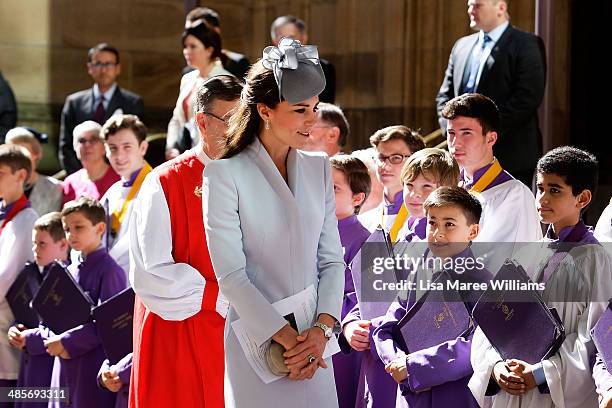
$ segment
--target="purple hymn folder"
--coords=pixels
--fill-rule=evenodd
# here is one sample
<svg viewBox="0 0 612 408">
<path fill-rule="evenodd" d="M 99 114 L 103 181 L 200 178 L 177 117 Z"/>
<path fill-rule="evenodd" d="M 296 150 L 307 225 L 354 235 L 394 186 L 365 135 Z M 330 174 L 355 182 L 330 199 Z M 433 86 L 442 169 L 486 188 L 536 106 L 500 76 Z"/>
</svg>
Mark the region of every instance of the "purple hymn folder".
<svg viewBox="0 0 612 408">
<path fill-rule="evenodd" d="M 407 354 L 438 345 L 450 340 L 454 340 L 470 330 L 472 326 L 470 315 L 459 293 L 454 290 L 429 290 L 408 310 L 406 314 L 398 323 L 394 330 L 394 337 L 402 349 Z M 441 272 L 439 276 L 435 279 L 433 283 L 442 283 L 446 286 L 445 282 L 452 279 L 447 272 Z"/>
<path fill-rule="evenodd" d="M 39 326 L 39 316 L 32 307 L 31 303 L 34 294 L 38 289 L 42 280 L 42 276 L 36 263 L 28 263 L 20 273 L 15 281 L 6 294 L 7 301 L 13 313 L 16 323 L 21 323 L 27 328 L 34 328 Z"/>
<path fill-rule="evenodd" d="M 480 298 L 474 308 L 472 314 L 475 321 L 493 346 L 503 359 L 519 359 L 531 364 L 535 364 L 555 354 L 565 339 L 564 327 L 555 309 L 547 306 L 536 290 L 524 290 L 520 292 L 500 289 L 494 289 L 491 284 Z M 531 282 L 523 267 L 508 258 L 495 277 L 496 281 L 513 280 L 526 283 Z"/>
<path fill-rule="evenodd" d="M 612 302 L 611 302 L 594 327 L 592 333 L 593 340 L 600 354 L 609 373 L 612 374 Z"/>
<path fill-rule="evenodd" d="M 32 303 L 33 307 L 38 313 L 47 326 L 55 333 L 59 334 L 88 322 L 91 320 L 91 312 L 92 302 L 88 295 L 80 287 L 66 267 L 56 262 L 54 262 L 50 268 L 38 291 L 34 296 Z"/>
<path fill-rule="evenodd" d="M 367 286 L 376 279 L 386 282 L 398 282 L 399 279 L 397 270 L 386 270 L 381 274 L 375 274 L 373 271 L 373 265 L 364 263 L 379 257 L 385 258 L 394 256 L 392 247 L 388 234 L 379 226 L 370 236 L 363 245 L 359 253 L 355 258 L 351 266 L 352 276 L 356 291 L 356 295 L 359 305 L 361 318 L 365 320 L 371 320 L 385 315 L 395 298 L 392 296 L 387 296 L 382 299 L 374 300 L 374 292 Z M 363 289 L 367 289 L 368 294 L 363 293 Z M 379 245 L 373 245 L 370 243 L 376 243 Z"/>
<path fill-rule="evenodd" d="M 132 288 L 128 287 L 93 309 L 93 315 L 98 333 L 102 341 L 103 348 L 111 365 L 116 363 L 125 356 L 133 351 L 133 318 L 135 294 Z"/>
</svg>

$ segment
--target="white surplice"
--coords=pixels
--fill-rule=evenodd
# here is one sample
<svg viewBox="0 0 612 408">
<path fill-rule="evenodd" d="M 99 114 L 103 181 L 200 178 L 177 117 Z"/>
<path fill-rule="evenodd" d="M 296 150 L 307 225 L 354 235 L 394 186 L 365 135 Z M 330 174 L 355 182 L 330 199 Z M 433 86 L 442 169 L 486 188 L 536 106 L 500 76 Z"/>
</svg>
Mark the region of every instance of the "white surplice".
<svg viewBox="0 0 612 408">
<path fill-rule="evenodd" d="M 612 201 L 604 210 L 601 215 L 596 225 L 594 232 L 595 237 L 601 242 L 612 242 Z"/>
<path fill-rule="evenodd" d="M 146 176 L 140 189 L 138 198 L 135 202 L 129 225 L 130 283 L 147 308 L 166 320 L 184 320 L 198 313 L 201 309 L 205 283 L 203 275 L 191 265 L 184 263 L 176 263 L 172 255 L 173 246 L 170 213 L 164 192 L 156 168 Z M 189 151 L 195 155 L 206 165 L 211 161 L 202 150 L 202 146 L 198 145 Z M 224 310 L 219 312 L 224 316 Z"/>
<path fill-rule="evenodd" d="M 11 221 L 7 223 L 0 235 L 0 379 L 7 379 L 12 380 L 17 379 L 19 370 L 19 352 L 8 343 L 7 333 L 14 320 L 13 314 L 6 299 L 6 294 L 27 261 L 33 261 L 32 242 L 32 232 L 34 224 L 39 215 L 31 208 L 24 208 Z"/>
<path fill-rule="evenodd" d="M 482 206 L 482 213 L 479 224 L 480 228 L 479 234 L 474 240 L 475 244 L 473 248 L 474 255 L 478 257 L 484 257 L 487 269 L 495 275 L 505 260 L 513 254 L 520 243 L 537 242 L 542 238 L 542 231 L 536 208 L 535 198 L 530 190 L 518 180 L 512 179 L 479 193 L 475 193 Z"/>
<path fill-rule="evenodd" d="M 566 337 L 561 348 L 555 355 L 543 361 L 543 367 L 550 394 L 542 394 L 537 387 L 520 398 L 501 391 L 493 397 L 493 408 L 597 408 L 597 397 L 595 391 L 595 385 L 591 377 L 590 357 L 594 352 L 594 345 L 589 333 L 607 306 L 607 300 L 612 294 L 612 260 L 609 254 L 599 245 L 588 244 L 575 247 L 563 259 L 547 283 L 547 290 L 542 294 L 548 306 L 556 308 L 565 328 Z M 477 400 L 482 406 L 494 364 L 501 359 L 479 327 L 473 336 L 471 360 L 474 372 L 468 386 Z M 517 255 L 520 263 L 524 265 L 539 265 L 532 270 L 540 271 L 552 252 L 545 242 L 540 246 L 527 248 Z M 537 282 L 539 273 L 531 278 Z M 578 298 L 572 298 L 578 292 Z M 564 299 L 573 300 L 565 303 Z"/>
<path fill-rule="evenodd" d="M 488 189 L 477 195 L 481 202 L 483 209 L 480 221 L 480 231 L 474 242 L 534 242 L 542 239 L 542 232 L 536 208 L 535 198 L 530 190 L 521 182 L 513 179 Z"/>
<path fill-rule="evenodd" d="M 318 290 L 317 314 L 326 313 L 340 320 L 345 268 L 335 213 L 335 201 L 330 167 L 326 156 L 291 149 L 287 159 L 288 184 L 282 177 L 258 138 L 242 152 L 229 159 L 213 161 L 204 170 L 203 210 L 208 247 L 220 288 L 230 304 L 225 329 L 226 374 L 225 391 L 226 407 L 266 408 L 271 407 L 338 407 L 331 357 L 326 359 L 327 369 L 318 369 L 311 380 L 294 381 L 284 378 L 269 384 L 264 384 L 250 366 L 230 324 L 239 318 L 258 346 L 265 343 L 288 322 L 275 309 L 271 304 L 298 293 L 312 284 Z"/>
</svg>

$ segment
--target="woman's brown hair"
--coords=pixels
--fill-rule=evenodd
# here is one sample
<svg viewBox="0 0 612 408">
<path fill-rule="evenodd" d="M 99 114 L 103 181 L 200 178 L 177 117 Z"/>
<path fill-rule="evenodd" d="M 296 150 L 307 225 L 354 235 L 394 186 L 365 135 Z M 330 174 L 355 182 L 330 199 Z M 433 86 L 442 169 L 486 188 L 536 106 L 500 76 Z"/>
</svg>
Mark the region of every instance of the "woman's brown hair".
<svg viewBox="0 0 612 408">
<path fill-rule="evenodd" d="M 257 104 L 262 103 L 273 110 L 280 103 L 278 87 L 274 77 L 273 71 L 264 67 L 260 59 L 252 66 L 247 75 L 246 84 L 242 91 L 239 103 L 229 120 L 229 124 L 227 134 L 227 143 L 223 151 L 220 156 L 221 159 L 233 157 L 241 152 L 249 145 L 253 143 L 259 132 L 261 125 L 261 119 L 257 109 Z"/>
</svg>

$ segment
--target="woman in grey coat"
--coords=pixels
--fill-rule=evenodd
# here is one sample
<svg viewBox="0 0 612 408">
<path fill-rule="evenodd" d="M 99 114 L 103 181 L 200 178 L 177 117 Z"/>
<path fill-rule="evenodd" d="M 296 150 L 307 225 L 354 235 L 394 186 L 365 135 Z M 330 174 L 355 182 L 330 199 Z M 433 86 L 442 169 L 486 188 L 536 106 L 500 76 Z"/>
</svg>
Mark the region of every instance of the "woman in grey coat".
<svg viewBox="0 0 612 408">
<path fill-rule="evenodd" d="M 344 261 L 337 228 L 333 185 L 327 156 L 300 151 L 315 121 L 318 96 L 325 84 L 316 48 L 285 38 L 278 47 L 266 47 L 263 59 L 254 64 L 248 75 L 239 106 L 230 120 L 227 147 L 221 159 L 207 165 L 204 172 L 203 210 L 208 247 L 220 290 L 230 303 L 225 329 L 225 360 L 226 366 L 225 401 L 226 407 L 338 407 L 331 358 L 322 359 L 323 351 L 340 317 L 344 282 Z M 287 350 L 284 355 L 290 374 L 266 385 L 251 367 L 232 327 L 237 318 L 242 321 L 246 330 L 258 347 L 274 340 Z M 299 334 L 271 304 L 302 291 L 312 285 L 315 289 L 317 298 L 315 318 L 311 327 Z"/>
</svg>

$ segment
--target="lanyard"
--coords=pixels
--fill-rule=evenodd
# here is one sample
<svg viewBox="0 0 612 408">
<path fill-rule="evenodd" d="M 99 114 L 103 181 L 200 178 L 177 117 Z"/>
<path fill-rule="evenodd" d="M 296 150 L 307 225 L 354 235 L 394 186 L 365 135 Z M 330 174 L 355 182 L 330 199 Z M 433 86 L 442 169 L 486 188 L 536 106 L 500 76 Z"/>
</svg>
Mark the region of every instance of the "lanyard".
<svg viewBox="0 0 612 408">
<path fill-rule="evenodd" d="M 398 234 L 400 230 L 404 224 L 409 215 L 408 210 L 403 202 L 399 211 L 389 232 L 391 243 L 394 244 L 396 243 Z M 384 219 L 384 206 L 382 210 L 381 221 L 381 226 L 385 226 Z"/>
<path fill-rule="evenodd" d="M 0 234 L 2 233 L 5 227 L 18 213 L 29 205 L 29 202 L 24 193 L 20 199 L 16 201 L 4 220 L 0 229 Z"/>
<path fill-rule="evenodd" d="M 115 210 L 112 214 L 111 219 L 111 225 L 112 231 L 116 234 L 118 234 L 120 228 L 124 218 L 126 212 L 130 202 L 134 199 L 140 188 L 143 182 L 145 177 L 152 169 L 150 165 L 146 161 L 144 165 L 140 171 L 136 179 L 130 189 L 127 196 L 122 205 L 120 209 Z"/>
<path fill-rule="evenodd" d="M 494 159 L 494 161 L 490 168 L 486 171 L 474 185 L 470 188 L 470 192 L 482 193 L 495 179 L 502 171 L 502 168 L 497 159 Z"/>
</svg>

